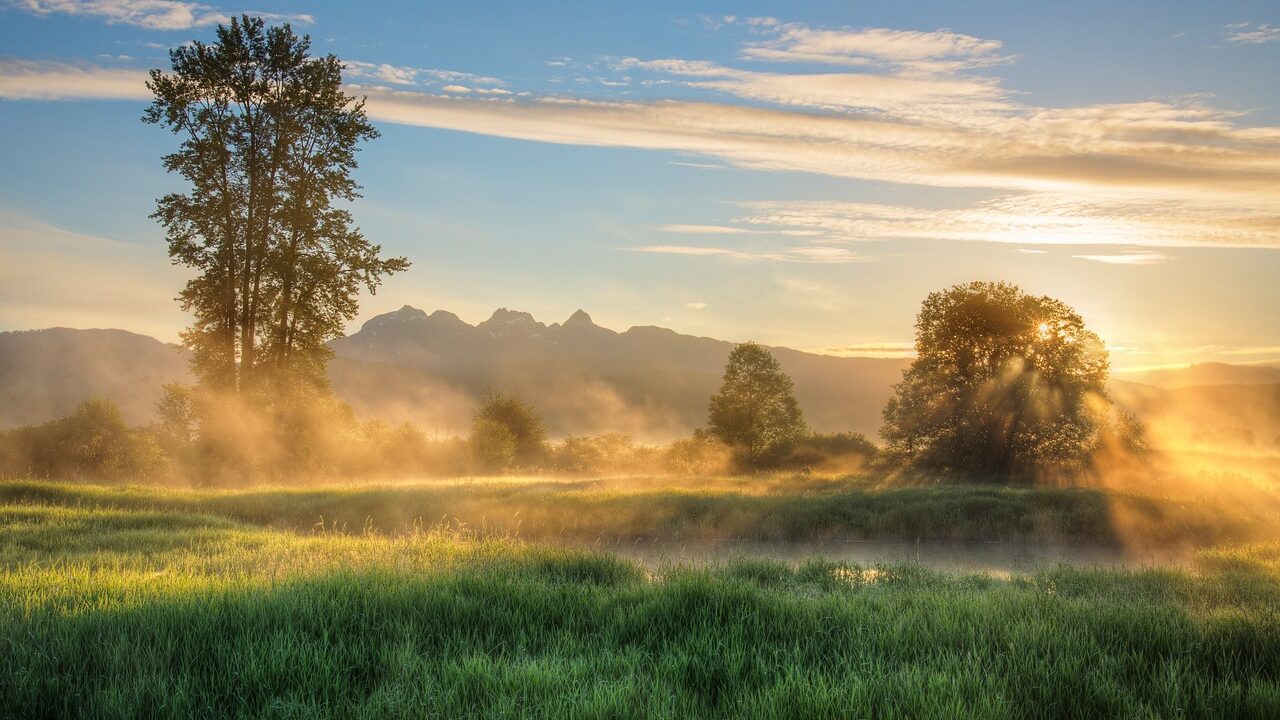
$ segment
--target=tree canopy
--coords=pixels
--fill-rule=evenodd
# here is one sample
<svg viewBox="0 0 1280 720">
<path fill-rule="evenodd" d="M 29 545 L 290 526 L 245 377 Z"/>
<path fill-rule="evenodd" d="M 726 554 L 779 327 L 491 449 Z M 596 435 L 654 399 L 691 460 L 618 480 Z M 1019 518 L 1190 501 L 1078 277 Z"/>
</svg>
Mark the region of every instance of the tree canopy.
<svg viewBox="0 0 1280 720">
<path fill-rule="evenodd" d="M 364 238 L 341 203 L 357 199 L 359 187 L 351 177 L 358 145 L 379 135 L 365 115 L 363 101 L 341 91 L 342 65 L 335 56 L 309 57 L 310 38 L 295 35 L 289 25 L 268 28 L 262 19 L 243 16 L 217 28 L 215 44 L 196 42 L 170 50 L 171 72 L 152 70 L 148 87 L 155 95 L 142 120 L 164 126 L 182 139 L 178 150 L 164 157 L 164 166 L 190 183 L 189 191 L 160 197 L 154 217 L 165 226 L 172 261 L 197 271 L 178 298 L 195 319 L 184 335 L 197 375 L 206 386 L 240 392 L 323 387 L 328 340 L 340 336 L 346 322 L 355 317 L 359 290 L 374 292 L 385 276 L 409 267 L 404 258 L 382 258 L 381 249 Z"/>
<path fill-rule="evenodd" d="M 753 342 L 738 345 L 730 352 L 721 388 L 709 401 L 709 427 L 715 437 L 738 450 L 741 460 L 754 467 L 777 459 L 806 433 L 803 415 L 794 395 L 792 381 L 781 369 L 777 361 L 768 350 Z"/>
<path fill-rule="evenodd" d="M 546 432 L 533 407 L 514 394 L 502 393 L 488 393 L 473 416 L 472 436 L 473 444 L 477 449 L 483 447 L 487 453 L 509 456 L 501 469 L 512 463 L 531 465 L 540 460 L 546 451 Z M 510 451 L 497 449 L 510 444 Z"/>
<path fill-rule="evenodd" d="M 888 443 L 889 455 L 919 469 L 985 476 L 1024 477 L 1049 470 L 1083 468 L 1109 428 L 1115 414 L 1105 386 L 1109 370 L 1109 358 L 1101 339 L 1085 327 L 1082 317 L 1065 303 L 1050 297 L 1029 295 L 1009 283 L 971 282 L 928 295 L 916 320 L 916 359 L 905 372 L 884 412 L 882 435 Z"/>
</svg>

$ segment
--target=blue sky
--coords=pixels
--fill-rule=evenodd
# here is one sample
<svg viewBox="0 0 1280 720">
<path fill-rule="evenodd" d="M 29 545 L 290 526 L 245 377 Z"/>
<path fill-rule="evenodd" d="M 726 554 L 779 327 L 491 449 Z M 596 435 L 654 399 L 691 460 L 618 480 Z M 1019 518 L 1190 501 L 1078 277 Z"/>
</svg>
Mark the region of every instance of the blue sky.
<svg viewBox="0 0 1280 720">
<path fill-rule="evenodd" d="M 1005 279 L 1073 303 L 1111 345 L 1116 367 L 1133 368 L 1209 360 L 1251 362 L 1280 360 L 1280 97 L 1280 6 L 1270 3 L 403 3 L 256 3 L 250 7 L 157 0 L 13 0 L 0 13 L 0 328 L 120 326 L 171 340 L 186 321 L 171 301 L 185 276 L 167 263 L 161 229 L 148 219 L 156 197 L 177 187 L 158 161 L 175 143 L 166 132 L 138 121 L 146 98 L 141 71 L 167 65 L 166 49 L 194 38 L 207 39 L 226 14 L 252 9 L 312 35 L 315 51 L 344 58 L 351 92 L 365 94 L 383 136 L 364 149 L 357 175 L 366 191 L 352 210 L 367 236 L 416 264 L 364 304 L 360 320 L 403 304 L 450 309 L 475 323 L 501 305 L 526 310 L 551 323 L 582 307 L 607 327 L 659 324 L 684 332 L 852 354 L 899 352 L 910 342 L 912 317 L 927 292 L 971 279 Z"/>
</svg>

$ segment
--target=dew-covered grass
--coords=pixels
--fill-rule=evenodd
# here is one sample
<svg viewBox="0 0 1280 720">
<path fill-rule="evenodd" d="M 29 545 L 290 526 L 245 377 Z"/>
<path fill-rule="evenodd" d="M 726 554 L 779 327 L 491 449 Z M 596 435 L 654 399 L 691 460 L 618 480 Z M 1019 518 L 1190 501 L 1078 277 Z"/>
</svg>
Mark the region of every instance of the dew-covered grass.
<svg viewBox="0 0 1280 720">
<path fill-rule="evenodd" d="M 0 708 L 10 717 L 902 717 L 1278 717 L 1280 709 L 1280 546 L 1258 545 L 1203 552 L 1190 568 L 1129 571 L 1056 567 L 1007 578 L 939 573 L 911 564 L 861 566 L 815 559 L 794 564 L 745 559 L 711 566 L 643 566 L 617 557 L 462 529 L 422 527 L 401 532 L 270 527 L 234 512 L 236 494 L 129 491 L 130 503 L 102 488 L 100 501 L 27 497 L 0 505 Z"/>
</svg>

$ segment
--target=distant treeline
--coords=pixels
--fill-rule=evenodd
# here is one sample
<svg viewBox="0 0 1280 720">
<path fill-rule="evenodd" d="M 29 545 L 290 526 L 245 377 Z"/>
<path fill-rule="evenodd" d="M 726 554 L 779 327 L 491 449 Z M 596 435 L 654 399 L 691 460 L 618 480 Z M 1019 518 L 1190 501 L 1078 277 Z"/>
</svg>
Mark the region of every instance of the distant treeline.
<svg viewBox="0 0 1280 720">
<path fill-rule="evenodd" d="M 661 445 L 643 444 L 617 433 L 547 440 L 533 409 L 512 395 L 492 394 L 477 412 L 473 430 L 468 437 L 433 438 L 416 426 L 359 421 L 345 404 L 326 398 L 286 409 L 250 409 L 232 400 L 204 398 L 191 387 L 168 385 L 160 404 L 161 420 L 145 426 L 130 427 L 113 401 L 98 398 L 81 403 L 71 415 L 45 423 L 0 431 L 0 477 L 32 477 L 120 482 L 158 482 L 222 487 L 262 481 L 301 481 L 309 479 L 487 475 L 517 472 L 597 475 L 716 474 L 746 469 L 729 446 L 705 431 Z M 860 469 L 872 460 L 876 446 L 859 433 L 805 435 L 771 466 L 798 471 L 839 472 Z"/>
</svg>

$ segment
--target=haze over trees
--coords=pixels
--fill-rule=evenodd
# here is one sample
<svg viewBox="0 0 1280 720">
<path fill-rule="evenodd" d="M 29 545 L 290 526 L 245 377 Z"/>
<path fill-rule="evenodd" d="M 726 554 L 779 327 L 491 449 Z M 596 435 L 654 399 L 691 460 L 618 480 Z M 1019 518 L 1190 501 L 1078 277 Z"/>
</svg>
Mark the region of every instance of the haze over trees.
<svg viewBox="0 0 1280 720">
<path fill-rule="evenodd" d="M 736 449 L 742 462 L 750 468 L 778 460 L 804 436 L 806 429 L 802 412 L 794 394 L 792 380 L 781 370 L 777 361 L 769 351 L 753 342 L 738 345 L 730 352 L 721 388 L 709 401 L 709 429 L 713 436 Z"/>
<path fill-rule="evenodd" d="M 14 475 L 119 481 L 133 481 L 150 478 L 165 466 L 164 448 L 154 434 L 142 429 L 130 428 L 115 403 L 99 399 L 90 399 L 81 403 L 67 416 L 37 425 L 26 426 L 0 432 L 0 477 Z"/>
<path fill-rule="evenodd" d="M 1079 313 L 1055 298 L 1028 295 L 1014 285 L 1000 282 L 970 282 L 928 295 L 916 320 L 916 360 L 905 372 L 884 412 L 883 435 L 889 456 L 912 468 L 942 473 L 1011 478 L 1052 470 L 1078 470 L 1085 467 L 1108 433 L 1114 430 L 1136 445 L 1138 432 L 1126 418 L 1117 417 L 1105 387 L 1109 369 L 1108 353 L 1099 337 L 1087 329 Z"/>
<path fill-rule="evenodd" d="M 325 387 L 324 363 L 331 354 L 324 342 L 341 336 L 344 325 L 356 315 L 359 290 L 374 292 L 385 276 L 408 268 L 405 258 L 387 258 L 353 226 L 350 213 L 340 205 L 358 198 L 359 187 L 351 177 L 358 145 L 379 135 L 365 115 L 363 101 L 341 92 L 342 63 L 335 56 L 309 57 L 310 38 L 295 35 L 288 24 L 268 28 L 262 19 L 245 16 L 218 27 L 216 43 L 195 42 L 170 50 L 172 72 L 153 70 L 147 87 L 155 94 L 143 121 L 165 127 L 181 138 L 179 150 L 164 157 L 165 168 L 189 181 L 190 191 L 160 197 L 154 217 L 165 226 L 172 260 L 197 272 L 178 297 L 183 308 L 196 318 L 182 338 L 193 353 L 193 368 L 205 387 L 244 395 L 269 390 L 288 392 Z"/>
</svg>

